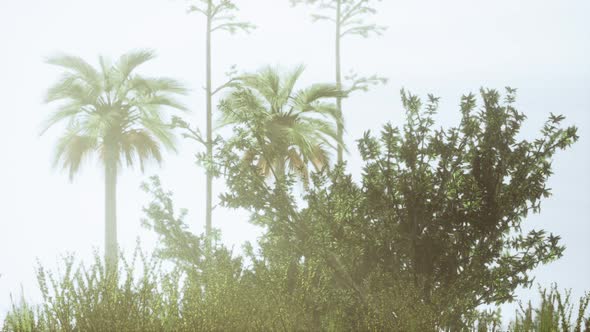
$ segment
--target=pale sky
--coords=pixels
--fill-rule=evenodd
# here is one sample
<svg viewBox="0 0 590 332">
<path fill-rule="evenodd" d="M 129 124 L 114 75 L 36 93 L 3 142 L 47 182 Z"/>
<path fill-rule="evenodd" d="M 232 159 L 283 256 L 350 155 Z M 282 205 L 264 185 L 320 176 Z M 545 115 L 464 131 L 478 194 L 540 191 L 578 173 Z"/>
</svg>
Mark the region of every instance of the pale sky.
<svg viewBox="0 0 590 332">
<path fill-rule="evenodd" d="M 590 54 L 590 1 L 584 0 L 445 0 L 383 0 L 374 20 L 389 27 L 384 36 L 370 39 L 355 38 L 345 39 L 343 47 L 343 68 L 365 74 L 377 73 L 390 79 L 388 84 L 354 96 L 344 102 L 344 112 L 347 123 L 347 141 L 350 151 L 348 169 L 358 178 L 361 166 L 355 142 L 368 128 L 377 133 L 386 121 L 401 126 L 403 119 L 399 91 L 402 87 L 421 96 L 432 93 L 442 98 L 437 123 L 447 126 L 458 124 L 460 96 L 483 87 L 502 89 L 507 85 L 518 89 L 518 106 L 528 117 L 521 137 L 535 137 L 550 112 L 567 116 L 566 123 L 579 126 L 580 141 L 568 150 L 557 154 L 550 184 L 554 195 L 545 201 L 540 215 L 530 216 L 524 223 L 525 229 L 542 228 L 561 236 L 567 248 L 563 259 L 535 270 L 536 281 L 547 287 L 555 281 L 563 288 L 572 288 L 576 297 L 590 289 Z M 43 63 L 45 57 L 64 52 L 83 57 L 95 65 L 98 54 L 114 58 L 136 48 L 153 48 L 159 56 L 139 70 L 144 73 L 181 79 L 193 90 L 184 101 L 193 109 L 187 119 L 204 130 L 204 20 L 198 14 L 186 14 L 186 3 L 181 0 L 0 0 L 0 40 L 2 47 L 0 66 L 0 91 L 3 119 L 0 123 L 0 297 L 0 322 L 10 304 L 9 293 L 19 296 L 22 284 L 27 299 L 39 301 L 34 269 L 37 259 L 46 267 L 55 267 L 60 255 L 70 252 L 87 261 L 94 248 L 102 249 L 104 234 L 104 189 L 103 172 L 96 161 L 88 162 L 72 183 L 65 172 L 52 169 L 52 152 L 59 129 L 51 130 L 40 138 L 40 124 L 54 107 L 42 104 L 44 92 L 58 76 L 59 70 Z M 240 16 L 259 26 L 252 34 L 231 36 L 221 32 L 214 36 L 213 66 L 214 82 L 222 83 L 227 69 L 235 63 L 241 71 L 253 71 L 267 64 L 292 67 L 300 63 L 308 65 L 301 83 L 330 82 L 334 76 L 332 27 L 326 23 L 311 23 L 307 6 L 291 8 L 288 0 L 238 0 Z M 119 244 L 126 250 L 132 249 L 139 237 L 145 248 L 154 248 L 155 236 L 141 228 L 142 207 L 148 204 L 150 198 L 138 188 L 150 175 L 159 174 L 165 188 L 174 191 L 176 207 L 190 209 L 188 221 L 194 231 L 201 233 L 204 222 L 204 172 L 194 164 L 194 153 L 201 151 L 195 144 L 180 140 L 179 153 L 166 156 L 163 167 L 151 166 L 142 174 L 137 170 L 125 170 L 119 178 L 118 197 Z M 214 226 L 221 228 L 225 244 L 239 246 L 245 240 L 255 240 L 259 231 L 247 223 L 247 213 L 217 208 L 214 212 Z M 536 288 L 517 292 L 525 300 L 536 296 Z M 221 181 L 217 181 L 216 192 L 221 192 Z"/>
</svg>

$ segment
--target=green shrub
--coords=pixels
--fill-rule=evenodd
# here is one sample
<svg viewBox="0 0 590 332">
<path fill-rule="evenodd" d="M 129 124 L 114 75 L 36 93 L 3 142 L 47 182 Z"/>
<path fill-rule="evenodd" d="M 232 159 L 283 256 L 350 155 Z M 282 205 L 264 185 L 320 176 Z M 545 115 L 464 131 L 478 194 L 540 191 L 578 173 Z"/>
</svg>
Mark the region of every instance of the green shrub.
<svg viewBox="0 0 590 332">
<path fill-rule="evenodd" d="M 2 331 L 5 332 L 26 332 L 43 331 L 48 329 L 41 318 L 42 316 L 39 308 L 29 305 L 25 300 L 23 295 L 22 295 L 19 303 L 17 305 L 11 295 L 11 301 L 12 305 L 10 310 L 4 320 Z"/>
<path fill-rule="evenodd" d="M 520 311 L 516 311 L 516 318 L 510 323 L 509 327 L 511 331 L 519 332 L 538 331 L 572 331 L 577 332 L 586 331 L 590 331 L 590 314 L 587 309 L 590 301 L 590 293 L 586 292 L 579 300 L 577 305 L 571 301 L 571 290 L 567 290 L 562 293 L 558 289 L 556 284 L 553 284 L 549 290 L 540 288 L 541 303 L 537 308 L 533 308 L 530 300 L 526 306 L 520 305 Z"/>
<path fill-rule="evenodd" d="M 178 300 L 180 274 L 175 270 L 169 273 L 161 273 L 160 262 L 136 250 L 130 262 L 122 258 L 119 268 L 115 271 L 107 273 L 100 258 L 97 254 L 93 263 L 87 267 L 81 263 L 76 269 L 73 256 L 63 259 L 63 269 L 56 274 L 40 266 L 37 270 L 37 277 L 44 303 L 36 308 L 31 307 L 22 300 L 20 306 L 14 306 L 5 319 L 4 331 L 176 331 L 179 320 Z"/>
</svg>

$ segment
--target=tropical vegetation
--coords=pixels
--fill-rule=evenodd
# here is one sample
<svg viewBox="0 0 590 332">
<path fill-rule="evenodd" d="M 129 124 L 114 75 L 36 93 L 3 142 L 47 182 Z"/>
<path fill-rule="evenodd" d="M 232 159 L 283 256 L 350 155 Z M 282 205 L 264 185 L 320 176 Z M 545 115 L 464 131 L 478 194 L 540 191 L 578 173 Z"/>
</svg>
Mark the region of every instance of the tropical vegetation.
<svg viewBox="0 0 590 332">
<path fill-rule="evenodd" d="M 172 192 L 165 190 L 156 176 L 142 187 L 153 197 L 144 209 L 144 226 L 159 236 L 159 246 L 153 257 L 138 250 L 129 261 L 124 258 L 116 273 L 109 274 L 99 256 L 88 268 L 66 257 L 65 270 L 56 276 L 39 265 L 38 278 L 44 301 L 40 307 L 17 302 L 4 321 L 4 331 L 40 331 L 117 330 L 136 331 L 273 330 L 499 331 L 502 325 L 498 311 L 480 310 L 480 304 L 494 305 L 513 300 L 516 287 L 533 285 L 529 273 L 536 266 L 559 258 L 564 252 L 559 237 L 539 230 L 523 234 L 520 226 L 528 212 L 538 213 L 542 200 L 550 195 L 545 184 L 552 170 L 549 162 L 558 150 L 566 149 L 578 139 L 576 127 L 563 127 L 564 117 L 551 115 L 534 141 L 516 138 L 525 116 L 514 108 L 515 91 L 509 88 L 503 97 L 495 90 L 482 90 L 479 98 L 471 94 L 463 97 L 460 110 L 462 118 L 458 127 L 437 130 L 433 119 L 439 99 L 430 96 L 425 104 L 417 96 L 401 92 L 407 120 L 401 128 L 386 124 L 378 138 L 369 132 L 357 142 L 365 166 L 357 184 L 341 165 L 312 172 L 304 197 L 297 195 L 295 173 L 273 174 L 270 182 L 256 162 L 244 162 L 244 156 L 253 149 L 264 158 L 272 158 L 275 150 L 262 148 L 268 144 L 265 131 L 247 128 L 263 128 L 269 119 L 260 112 L 244 112 L 244 126 L 234 126 L 232 135 L 219 144 L 217 155 L 219 171 L 227 182 L 228 192 L 220 198 L 224 207 L 250 210 L 250 222 L 263 226 L 266 231 L 255 247 L 247 244 L 239 255 L 213 239 L 214 247 L 207 246 L 207 236 L 191 234 L 185 220 L 187 210 L 177 210 Z M 549 293 L 543 291 L 541 307 L 524 306 L 510 325 L 516 330 L 579 331 L 590 328 L 587 295 L 576 304 L 554 287 Z"/>
<path fill-rule="evenodd" d="M 374 0 L 291 0 L 291 4 L 306 3 L 315 7 L 314 19 L 335 23 L 335 82 L 302 85 L 303 64 L 288 71 L 277 65 L 240 73 L 233 67 L 226 82 L 213 88 L 212 35 L 215 31 L 251 31 L 253 24 L 236 19 L 237 6 L 232 0 L 194 0 L 188 11 L 205 15 L 205 135 L 177 111 L 188 111 L 179 99 L 189 91 L 176 79 L 138 75 L 137 68 L 156 57 L 151 50 L 130 51 L 114 62 L 100 56 L 97 68 L 75 55 L 58 55 L 46 61 L 62 70 L 62 75 L 48 90 L 45 101 L 56 108 L 43 124 L 43 133 L 51 128 L 62 131 L 56 145 L 54 164 L 66 170 L 72 180 L 86 159 L 94 155 L 104 169 L 105 193 L 105 232 L 104 261 L 98 250 L 92 263 L 80 261 L 72 255 L 65 256 L 56 273 L 38 264 L 37 279 L 42 298 L 40 305 L 14 299 L 1 327 L 2 331 L 479 331 L 501 331 L 503 327 L 499 306 L 516 300 L 516 289 L 533 287 L 533 269 L 561 258 L 566 251 L 559 235 L 541 229 L 526 231 L 527 217 L 541 212 L 541 204 L 552 195 L 548 185 L 558 153 L 569 148 L 579 139 L 577 126 L 567 124 L 564 116 L 550 113 L 535 138 L 523 138 L 521 130 L 527 116 L 517 108 L 516 89 L 483 89 L 460 97 L 457 125 L 440 128 L 436 122 L 440 99 L 432 95 L 422 98 L 402 89 L 400 93 L 405 119 L 402 123 L 384 123 L 379 133 L 367 131 L 356 141 L 361 170 L 347 170 L 343 100 L 353 92 L 386 81 L 380 77 L 341 76 L 341 44 L 344 36 L 380 34 L 385 28 L 366 20 L 376 12 Z M 172 190 L 168 190 L 157 175 L 141 185 L 149 197 L 143 208 L 142 226 L 158 238 L 154 252 L 144 252 L 139 244 L 131 256 L 121 252 L 117 242 L 117 180 L 123 166 L 138 166 L 142 172 L 147 161 L 163 162 L 165 149 L 175 151 L 175 135 L 200 142 L 204 151 L 196 151 L 197 161 L 206 173 L 204 233 L 191 233 L 187 209 L 179 209 Z M 555 283 L 546 290 L 539 285 L 540 305 L 522 304 L 507 327 L 514 331 L 590 331 L 589 292 L 576 301 L 568 290 L 561 291 Z M 223 180 L 217 206 L 248 213 L 247 222 L 261 227 L 262 235 L 238 251 L 222 245 L 222 233 L 213 227 L 213 178 Z"/>
</svg>

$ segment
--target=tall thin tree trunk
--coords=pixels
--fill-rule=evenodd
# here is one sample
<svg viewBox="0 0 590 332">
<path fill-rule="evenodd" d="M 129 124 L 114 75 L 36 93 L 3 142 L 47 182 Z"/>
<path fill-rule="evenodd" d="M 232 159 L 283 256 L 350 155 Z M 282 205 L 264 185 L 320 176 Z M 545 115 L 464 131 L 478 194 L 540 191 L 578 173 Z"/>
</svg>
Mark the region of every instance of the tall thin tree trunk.
<svg viewBox="0 0 590 332">
<path fill-rule="evenodd" d="M 279 159 L 279 161 L 276 165 L 275 169 L 277 180 L 281 182 L 284 182 L 286 179 L 287 174 L 286 173 L 286 164 L 285 166 L 286 161 L 283 159 L 284 160 Z"/>
<path fill-rule="evenodd" d="M 105 159 L 105 264 L 108 270 L 116 266 L 118 257 L 117 230 L 116 209 L 116 194 L 117 172 L 117 167 L 115 159 L 112 155 L 112 152 L 107 151 L 107 155 Z"/>
<path fill-rule="evenodd" d="M 341 57 L 340 53 L 341 31 L 341 0 L 337 0 L 336 17 L 336 37 L 335 41 L 336 79 L 336 85 L 339 90 L 342 86 L 341 77 Z M 342 101 L 342 97 L 337 97 L 336 101 L 337 103 L 337 109 L 338 113 L 341 118 L 337 126 L 337 131 L 338 139 L 340 140 L 337 152 L 337 160 L 340 164 L 343 160 L 343 135 L 344 127 L 343 129 Z"/>
<path fill-rule="evenodd" d="M 212 148 L 212 93 L 211 70 L 211 30 L 212 0 L 208 0 L 207 14 L 206 39 L 206 99 L 207 121 L 207 157 L 208 161 L 212 161 L 213 157 Z M 210 170 L 206 169 L 206 175 L 207 179 L 206 188 L 206 228 L 205 232 L 207 239 L 207 248 L 211 248 L 211 242 L 210 237 L 212 229 L 212 175 Z"/>
</svg>

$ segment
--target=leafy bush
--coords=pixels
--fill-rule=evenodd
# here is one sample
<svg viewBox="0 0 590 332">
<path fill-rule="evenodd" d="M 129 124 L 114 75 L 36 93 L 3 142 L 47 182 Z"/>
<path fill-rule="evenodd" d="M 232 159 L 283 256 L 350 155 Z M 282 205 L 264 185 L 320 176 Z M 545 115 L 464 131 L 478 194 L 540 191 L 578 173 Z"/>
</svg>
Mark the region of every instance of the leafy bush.
<svg viewBox="0 0 590 332">
<path fill-rule="evenodd" d="M 18 332 L 22 332 L 43 331 L 48 330 L 46 326 L 41 318 L 42 314 L 39 309 L 31 306 L 25 301 L 24 296 L 22 296 L 19 303 L 15 305 L 13 298 L 11 297 L 12 308 L 5 317 L 2 331 L 7 332 L 11 331 Z"/>
<path fill-rule="evenodd" d="M 76 268 L 72 255 L 63 260 L 63 271 L 58 271 L 57 275 L 39 266 L 37 272 L 37 277 L 44 303 L 35 310 L 23 302 L 19 307 L 14 307 L 5 320 L 4 330 L 10 331 L 149 331 L 176 330 L 178 319 L 179 272 L 160 273 L 160 264 L 157 260 L 148 258 L 137 249 L 130 262 L 122 258 L 121 264 L 117 270 L 107 273 L 101 260 L 97 254 L 94 261 L 88 268 L 81 264 Z"/>
<path fill-rule="evenodd" d="M 229 208 L 244 208 L 252 212 L 251 221 L 269 230 L 260 241 L 260 256 L 269 268 L 281 267 L 287 277 L 287 291 L 307 295 L 306 317 L 330 317 L 340 314 L 345 326 L 358 329 L 391 329 L 411 321 L 424 323 L 431 329 L 438 328 L 461 329 L 481 304 L 498 304 L 512 300 L 515 288 L 530 285 L 529 270 L 561 257 L 564 249 L 558 236 L 537 229 L 523 235 L 521 226 L 527 214 L 539 212 L 541 201 L 551 195 L 546 183 L 551 173 L 551 160 L 558 150 L 567 148 L 578 139 L 576 127 L 562 128 L 563 117 L 551 115 L 541 130 L 540 137 L 532 141 L 516 139 L 526 117 L 515 108 L 515 90 L 508 88 L 504 98 L 495 90 L 481 90 L 482 107 L 477 110 L 477 98 L 472 93 L 461 98 L 461 124 L 449 129 L 436 129 L 433 123 L 439 100 L 431 95 L 425 104 L 416 96 L 401 91 L 407 120 L 402 129 L 386 124 L 378 138 L 368 133 L 359 141 L 359 151 L 364 162 L 361 183 L 355 183 L 342 165 L 316 173 L 302 200 L 294 194 L 295 177 L 285 180 L 280 177 L 268 180 L 256 165 L 260 160 L 245 164 L 243 156 L 252 151 L 263 160 L 270 152 L 256 109 L 243 113 L 242 123 L 234 128 L 234 135 L 217 154 L 230 191 L 222 197 L 222 203 Z M 396 294 L 401 290 L 411 292 L 393 300 L 383 300 L 382 293 Z M 409 304 L 420 309 L 406 317 L 397 318 Z M 316 318 L 313 328 L 325 327 L 327 322 Z M 310 284 L 293 283 L 305 276 L 310 276 Z"/>
</svg>

